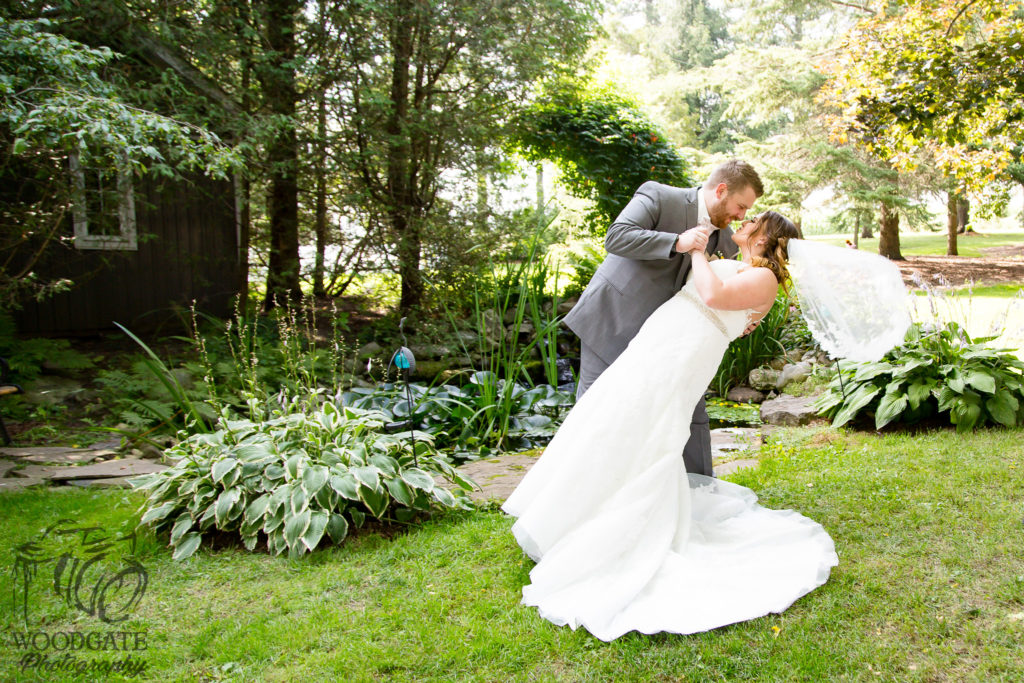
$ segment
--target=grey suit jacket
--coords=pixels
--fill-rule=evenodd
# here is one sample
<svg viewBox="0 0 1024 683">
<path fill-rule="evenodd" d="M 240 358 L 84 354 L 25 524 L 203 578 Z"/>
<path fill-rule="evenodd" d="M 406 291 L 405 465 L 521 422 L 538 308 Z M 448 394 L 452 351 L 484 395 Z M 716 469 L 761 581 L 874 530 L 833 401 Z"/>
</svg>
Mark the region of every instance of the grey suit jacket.
<svg viewBox="0 0 1024 683">
<path fill-rule="evenodd" d="M 650 181 L 642 185 L 608 230 L 605 243 L 608 254 L 575 306 L 565 318 L 566 325 L 600 357 L 610 364 L 619 356 L 650 315 L 681 288 L 690 269 L 692 257 L 673 251 L 679 233 L 697 225 L 697 188 L 678 188 Z M 732 231 L 726 228 L 713 231 L 706 250 L 708 254 L 720 252 L 729 258 L 739 250 L 731 239 Z"/>
</svg>

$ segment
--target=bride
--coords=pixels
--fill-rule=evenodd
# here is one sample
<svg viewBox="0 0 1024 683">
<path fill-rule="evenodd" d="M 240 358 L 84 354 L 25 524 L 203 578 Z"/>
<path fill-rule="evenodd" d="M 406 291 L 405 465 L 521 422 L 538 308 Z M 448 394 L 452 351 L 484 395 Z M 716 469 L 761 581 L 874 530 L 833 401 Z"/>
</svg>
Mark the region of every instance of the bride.
<svg viewBox="0 0 1024 683">
<path fill-rule="evenodd" d="M 689 435 L 689 417 L 715 373 L 729 342 L 771 309 L 779 286 L 787 280 L 787 243 L 800 235 L 793 224 L 778 213 L 768 212 L 745 224 L 732 236 L 744 260 L 708 261 L 703 251 L 694 251 L 691 276 L 685 286 L 649 318 L 628 347 L 581 398 L 543 454 L 502 508 L 517 519 L 512 530 L 520 546 L 536 563 L 521 602 L 539 608 L 540 615 L 557 625 L 582 626 L 602 640 L 610 641 L 630 631 L 695 633 L 785 610 L 795 600 L 824 583 L 838 561 L 832 540 L 821 526 L 793 511 L 762 508 L 749 488 L 686 472 L 681 454 Z"/>
</svg>

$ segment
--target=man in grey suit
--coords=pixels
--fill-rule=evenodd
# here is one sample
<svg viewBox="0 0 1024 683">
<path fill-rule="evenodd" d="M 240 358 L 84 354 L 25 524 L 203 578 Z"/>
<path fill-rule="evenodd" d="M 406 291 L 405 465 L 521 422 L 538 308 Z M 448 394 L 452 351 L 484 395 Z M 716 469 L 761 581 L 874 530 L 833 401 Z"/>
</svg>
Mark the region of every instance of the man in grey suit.
<svg viewBox="0 0 1024 683">
<path fill-rule="evenodd" d="M 577 303 L 564 320 L 581 341 L 581 369 L 576 396 L 580 398 L 601 373 L 621 354 L 649 316 L 683 286 L 691 264 L 690 250 L 703 247 L 708 254 L 720 252 L 728 258 L 738 253 L 728 224 L 742 219 L 763 191 L 761 180 L 751 165 L 739 160 L 732 160 L 715 167 L 704 186 L 692 188 L 678 188 L 650 181 L 642 185 L 608 230 L 605 243 L 608 254 Z M 698 404 L 692 417 L 690 438 L 682 455 L 688 472 L 712 476 L 709 420 L 703 399 Z"/>
</svg>

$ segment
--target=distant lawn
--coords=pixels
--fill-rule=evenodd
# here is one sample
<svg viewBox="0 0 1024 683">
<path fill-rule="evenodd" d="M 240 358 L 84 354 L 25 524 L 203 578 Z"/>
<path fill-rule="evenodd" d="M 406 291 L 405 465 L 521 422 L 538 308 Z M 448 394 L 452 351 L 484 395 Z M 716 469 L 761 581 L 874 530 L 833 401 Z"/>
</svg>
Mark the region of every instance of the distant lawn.
<svg viewBox="0 0 1024 683">
<path fill-rule="evenodd" d="M 630 634 L 606 645 L 586 633 L 553 626 L 518 602 L 531 565 L 510 536 L 511 520 L 495 510 L 444 517 L 389 538 L 369 533 L 295 561 L 230 549 L 201 551 L 183 564 L 172 561 L 163 540 L 144 534 L 137 555 L 149 574 L 149 587 L 133 618 L 112 628 L 68 607 L 45 589 L 53 569 L 39 569 L 30 592 L 33 629 L 47 632 L 112 630 L 147 633 L 146 680 L 317 681 L 736 680 L 857 681 L 1024 680 L 1020 646 L 1024 633 L 1024 443 L 1020 430 L 989 430 L 960 437 L 949 431 L 879 436 L 822 429 L 792 429 L 776 433 L 777 445 L 765 445 L 763 465 L 731 478 L 754 489 L 769 507 L 795 509 L 822 523 L 836 541 L 840 562 L 827 583 L 783 613 L 693 636 Z M 138 496 L 118 491 L 33 491 L 0 493 L 0 555 L 9 568 L 14 548 L 63 516 L 112 528 L 130 521 Z M 3 582 L 0 616 L 6 646 L 0 656 L 0 681 L 90 679 L 60 674 L 21 674 L 11 636 L 23 628 L 11 605 L 9 583 Z"/>
<path fill-rule="evenodd" d="M 1024 244 L 1024 230 L 987 232 L 958 236 L 958 255 L 968 257 L 983 257 L 982 249 L 993 247 L 1010 246 Z M 900 231 L 901 252 L 904 256 L 913 255 L 942 255 L 946 254 L 947 236 L 944 232 L 929 233 Z M 849 236 L 845 234 L 809 235 L 809 239 L 837 245 L 844 245 Z M 877 231 L 874 238 L 859 240 L 859 248 L 877 253 L 878 247 Z"/>
</svg>

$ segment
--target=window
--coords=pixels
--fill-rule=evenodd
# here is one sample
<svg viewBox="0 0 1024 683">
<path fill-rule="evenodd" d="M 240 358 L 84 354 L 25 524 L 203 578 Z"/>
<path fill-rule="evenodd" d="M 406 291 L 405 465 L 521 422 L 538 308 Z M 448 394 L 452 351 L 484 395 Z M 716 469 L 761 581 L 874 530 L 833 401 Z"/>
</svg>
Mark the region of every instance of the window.
<svg viewBox="0 0 1024 683">
<path fill-rule="evenodd" d="M 125 250 L 136 251 L 138 247 L 132 175 L 126 162 L 116 171 L 95 171 L 82 168 L 78 152 L 71 152 L 69 163 L 72 180 L 74 240 L 75 247 L 80 250 Z"/>
</svg>

